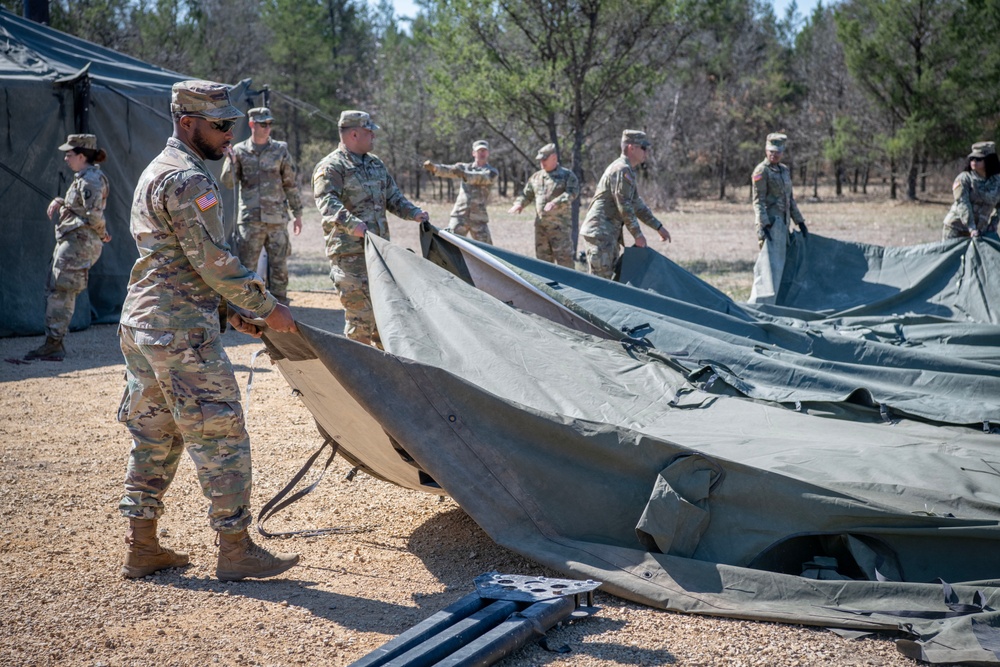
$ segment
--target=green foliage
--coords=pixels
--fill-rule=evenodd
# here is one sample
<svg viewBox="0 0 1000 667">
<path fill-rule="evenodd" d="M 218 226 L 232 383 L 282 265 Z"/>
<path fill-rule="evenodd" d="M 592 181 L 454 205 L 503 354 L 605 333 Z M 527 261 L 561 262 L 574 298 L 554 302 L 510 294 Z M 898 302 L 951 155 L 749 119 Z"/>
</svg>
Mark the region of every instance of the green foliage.
<svg viewBox="0 0 1000 667">
<path fill-rule="evenodd" d="M 894 129 L 889 145 L 893 151 L 909 151 L 913 156 L 927 150 L 938 157 L 948 143 L 940 140 L 962 102 L 956 95 L 956 82 L 952 75 L 963 45 L 956 42 L 953 21 L 961 4 L 959 0 L 852 0 L 838 7 L 836 17 L 839 35 L 843 45 L 848 68 L 877 106 L 887 117 Z"/>
<path fill-rule="evenodd" d="M 597 124 L 601 125 L 616 117 L 621 123 L 665 77 L 665 66 L 675 56 L 680 45 L 693 31 L 684 19 L 700 3 L 654 0 L 441 0 L 431 6 L 430 45 L 436 56 L 431 82 L 439 118 L 438 127 L 447 132 L 474 118 L 510 142 L 529 160 L 538 144 L 552 142 L 574 146 L 574 164 Z"/>
</svg>

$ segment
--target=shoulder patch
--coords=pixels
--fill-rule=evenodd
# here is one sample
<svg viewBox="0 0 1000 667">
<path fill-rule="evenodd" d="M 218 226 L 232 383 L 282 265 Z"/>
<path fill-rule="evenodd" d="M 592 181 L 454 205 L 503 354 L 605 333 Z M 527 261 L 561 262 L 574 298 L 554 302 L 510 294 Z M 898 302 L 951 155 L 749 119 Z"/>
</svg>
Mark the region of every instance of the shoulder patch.
<svg viewBox="0 0 1000 667">
<path fill-rule="evenodd" d="M 752 180 L 755 182 L 760 181 L 764 176 L 763 172 L 761 171 L 759 172 L 754 172 L 752 176 Z"/>
<path fill-rule="evenodd" d="M 218 204 L 218 200 L 214 191 L 209 191 L 196 199 L 195 202 L 200 211 L 204 212 Z"/>
<path fill-rule="evenodd" d="M 629 170 L 625 170 L 622 172 L 622 176 L 631 183 L 632 182 L 634 182 L 631 174 Z"/>
<path fill-rule="evenodd" d="M 959 189 L 962 188 L 962 181 L 961 177 L 957 177 L 953 183 L 953 187 L 952 185 L 953 190 Z"/>
</svg>

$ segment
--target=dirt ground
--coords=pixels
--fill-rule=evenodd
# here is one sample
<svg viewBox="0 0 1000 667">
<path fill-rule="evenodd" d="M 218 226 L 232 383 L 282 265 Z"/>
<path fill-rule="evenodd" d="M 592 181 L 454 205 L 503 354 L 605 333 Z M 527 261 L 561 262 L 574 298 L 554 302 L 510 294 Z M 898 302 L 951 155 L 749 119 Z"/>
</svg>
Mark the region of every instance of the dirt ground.
<svg viewBox="0 0 1000 667">
<path fill-rule="evenodd" d="M 273 581 L 221 583 L 214 579 L 215 548 L 191 461 L 185 457 L 166 499 L 167 511 L 160 523 L 163 542 L 191 554 L 191 566 L 130 582 L 119 578 L 125 522 L 116 512 L 130 439 L 114 417 L 123 387 L 123 367 L 114 325 L 101 325 L 69 335 L 65 362 L 0 363 L 0 665 L 346 665 L 473 590 L 473 578 L 485 572 L 559 576 L 493 543 L 452 500 L 401 489 L 361 473 L 348 482 L 349 464 L 338 458 L 317 490 L 267 524 L 271 530 L 334 526 L 345 532 L 321 537 L 261 541 L 269 548 L 302 553 L 301 565 Z M 788 665 L 911 665 L 885 637 L 850 641 L 821 629 L 681 615 L 654 610 L 597 592 L 598 615 L 549 632 L 549 646 L 568 645 L 570 653 L 548 652 L 535 643 L 504 659 L 503 665 Z M 251 391 L 246 391 L 252 355 L 263 346 L 249 337 L 231 331 L 223 336 L 244 392 L 255 467 L 253 506 L 256 511 L 282 487 L 321 441 L 311 417 L 264 354 L 257 360 Z M 653 246 L 733 295 L 746 297 L 756 248 L 748 206 L 739 202 L 684 202 L 662 217 L 674 237 L 674 244 Z M 942 202 L 894 205 L 876 201 L 800 202 L 814 233 L 897 246 L 937 240 L 946 205 Z M 303 235 L 294 239 L 292 308 L 298 320 L 338 331 L 342 316 L 329 289 L 316 215 L 310 213 Z M 493 208 L 495 243 L 531 254 L 531 217 L 505 214 L 500 206 Z M 41 342 L 41 337 L 0 339 L 0 360 L 18 359 Z M 394 241 L 418 250 L 412 223 L 393 222 Z M 430 204 L 434 223 L 446 225 L 447 207 Z"/>
</svg>

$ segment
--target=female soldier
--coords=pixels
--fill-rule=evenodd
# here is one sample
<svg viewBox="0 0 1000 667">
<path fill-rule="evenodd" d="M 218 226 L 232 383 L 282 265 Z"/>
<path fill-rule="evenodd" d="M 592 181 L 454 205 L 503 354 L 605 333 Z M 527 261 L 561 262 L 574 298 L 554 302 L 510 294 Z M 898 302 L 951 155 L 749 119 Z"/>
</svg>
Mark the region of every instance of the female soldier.
<svg viewBox="0 0 1000 667">
<path fill-rule="evenodd" d="M 101 254 L 102 244 L 112 240 L 106 229 L 104 212 L 109 192 L 108 180 L 98 165 L 107 159 L 106 151 L 97 148 L 97 137 L 92 134 L 71 134 L 58 149 L 65 152 L 64 160 L 75 175 L 64 198 L 54 198 L 46 211 L 50 219 L 57 217 L 55 231 L 56 239 L 51 272 L 47 285 L 46 324 L 46 339 L 43 345 L 24 356 L 26 360 L 34 359 L 60 361 L 66 356 L 63 341 L 73 315 L 76 298 L 87 286 L 88 273 Z"/>
<path fill-rule="evenodd" d="M 944 220 L 943 239 L 978 237 L 991 231 L 996 231 L 996 222 L 994 217 L 991 229 L 991 216 L 1000 198 L 1000 160 L 996 153 L 994 142 L 978 142 L 973 145 L 964 170 L 958 175 L 953 184 L 954 202 Z"/>
</svg>

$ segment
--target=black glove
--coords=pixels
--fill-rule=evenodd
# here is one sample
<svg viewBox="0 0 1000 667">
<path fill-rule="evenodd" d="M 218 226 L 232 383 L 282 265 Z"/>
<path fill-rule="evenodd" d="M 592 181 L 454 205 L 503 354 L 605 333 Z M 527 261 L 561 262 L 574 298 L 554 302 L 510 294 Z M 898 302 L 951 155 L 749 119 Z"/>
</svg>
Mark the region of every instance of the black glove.
<svg viewBox="0 0 1000 667">
<path fill-rule="evenodd" d="M 805 222 L 802 222 L 798 224 L 799 228 L 804 239 L 809 237 L 809 233 Z"/>
<path fill-rule="evenodd" d="M 762 225 L 758 227 L 757 232 L 758 240 L 762 243 L 765 239 L 770 241 L 771 237 L 769 231 L 770 226 Z"/>
</svg>

